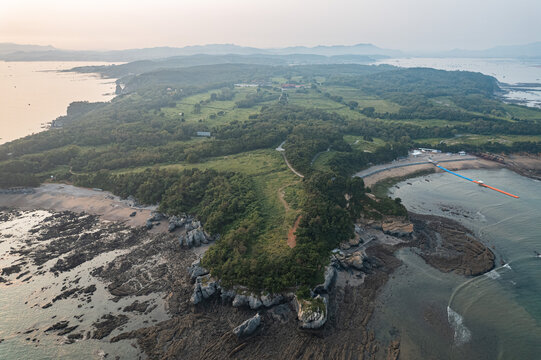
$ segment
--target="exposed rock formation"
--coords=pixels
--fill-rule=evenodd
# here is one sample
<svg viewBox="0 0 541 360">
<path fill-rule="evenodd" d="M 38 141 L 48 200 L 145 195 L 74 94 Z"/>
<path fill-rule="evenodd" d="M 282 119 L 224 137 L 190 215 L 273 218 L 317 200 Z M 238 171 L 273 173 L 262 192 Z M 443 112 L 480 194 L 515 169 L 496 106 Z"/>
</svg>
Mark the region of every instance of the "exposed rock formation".
<svg viewBox="0 0 541 360">
<path fill-rule="evenodd" d="M 417 237 L 418 245 L 421 251 L 421 256 L 427 263 L 444 272 L 454 272 L 461 275 L 469 275 L 473 276 L 481 274 L 491 270 L 494 266 L 494 261 L 495 257 L 491 250 L 474 237 L 470 231 L 455 221 L 437 216 L 422 215 L 410 213 L 410 217 L 415 225 L 415 236 Z"/>
<path fill-rule="evenodd" d="M 247 294 L 236 294 L 233 299 L 232 304 L 233 307 L 249 306 L 252 310 L 256 310 L 262 307 L 271 307 L 281 303 L 285 300 L 284 296 L 279 294 L 271 295 L 272 294 L 267 294 L 260 296 L 253 294 L 245 295 Z M 230 294 L 227 295 L 229 298 Z"/>
<path fill-rule="evenodd" d="M 162 213 L 154 211 L 149 219 L 150 221 L 154 222 L 163 220 L 165 217 Z"/>
<path fill-rule="evenodd" d="M 192 263 L 188 269 L 188 272 L 190 276 L 192 282 L 194 282 L 198 276 L 208 275 L 209 271 L 202 267 L 201 264 L 201 259 L 197 259 Z"/>
<path fill-rule="evenodd" d="M 387 356 L 386 359 L 389 360 L 397 360 L 399 359 L 400 351 L 400 340 L 392 340 L 390 344 L 387 352 Z"/>
<path fill-rule="evenodd" d="M 328 301 L 326 296 L 317 295 L 314 299 L 301 299 L 299 300 L 296 296 L 294 299 L 294 304 L 297 311 L 297 317 L 300 322 L 300 327 L 306 329 L 317 329 L 323 326 L 327 320 L 327 309 Z"/>
<path fill-rule="evenodd" d="M 233 330 L 233 333 L 238 336 L 237 337 L 241 338 L 250 335 L 258 328 L 261 323 L 261 317 L 258 312 L 254 317 L 253 317 L 245 321 Z"/>
<path fill-rule="evenodd" d="M 343 268 L 352 268 L 358 270 L 362 270 L 366 259 L 367 258 L 364 252 L 359 250 L 352 253 L 346 254 L 342 252 L 335 253 L 335 257 Z"/>
<path fill-rule="evenodd" d="M 231 304 L 235 307 L 245 306 L 249 306 L 252 310 L 256 310 L 260 308 L 263 303 L 256 296 L 252 294 L 248 295 L 241 294 L 237 294 L 233 300 L 233 304 Z"/>
<path fill-rule="evenodd" d="M 169 223 L 168 230 L 169 232 L 173 232 L 176 228 L 180 228 L 184 226 L 186 220 L 184 219 L 186 218 L 178 218 L 177 216 L 173 216 L 169 218 Z"/>
<path fill-rule="evenodd" d="M 401 217 L 385 217 L 382 223 L 382 230 L 387 234 L 400 237 L 406 236 L 410 236 L 413 232 L 413 225 L 407 218 Z"/>
<path fill-rule="evenodd" d="M 280 304 L 283 300 L 284 302 L 284 297 L 279 294 L 275 295 L 267 294 L 266 295 L 262 295 L 260 298 L 262 303 L 265 307 L 271 307 L 275 305 Z"/>
<path fill-rule="evenodd" d="M 184 235 L 179 235 L 179 241 L 181 245 L 191 248 L 192 247 L 198 247 L 202 244 L 209 244 L 210 237 L 200 228 L 195 228 L 197 229 L 190 230 Z M 188 224 L 185 228 L 188 229 Z"/>
<path fill-rule="evenodd" d="M 193 304 L 198 304 L 204 299 L 208 298 L 215 294 L 220 288 L 218 282 L 212 278 L 210 274 L 206 274 L 208 275 L 198 277 L 196 280 L 193 293 L 190 300 Z"/>
<path fill-rule="evenodd" d="M 153 223 L 149 218 L 146 222 L 146 227 L 148 230 L 152 229 L 154 224 Z"/>
</svg>

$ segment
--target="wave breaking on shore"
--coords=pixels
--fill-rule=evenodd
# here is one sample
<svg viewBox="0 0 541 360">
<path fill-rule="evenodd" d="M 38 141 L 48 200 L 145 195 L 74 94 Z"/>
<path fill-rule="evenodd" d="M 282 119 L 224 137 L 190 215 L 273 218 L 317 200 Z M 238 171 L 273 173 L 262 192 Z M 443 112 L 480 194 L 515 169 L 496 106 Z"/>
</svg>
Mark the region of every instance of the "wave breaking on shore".
<svg viewBox="0 0 541 360">
<path fill-rule="evenodd" d="M 465 326 L 463 317 L 452 309 L 449 305 L 447 308 L 448 321 L 454 331 L 454 343 L 457 347 L 465 344 L 471 340 L 472 332 Z"/>
</svg>

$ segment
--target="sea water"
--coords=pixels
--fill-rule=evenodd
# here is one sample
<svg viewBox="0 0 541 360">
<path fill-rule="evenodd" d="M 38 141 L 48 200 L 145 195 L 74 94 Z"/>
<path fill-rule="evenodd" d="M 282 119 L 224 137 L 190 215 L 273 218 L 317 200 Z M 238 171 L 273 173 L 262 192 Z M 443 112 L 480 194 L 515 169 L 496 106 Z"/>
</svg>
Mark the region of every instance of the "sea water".
<svg viewBox="0 0 541 360">
<path fill-rule="evenodd" d="M 401 337 L 401 357 L 415 359 L 535 359 L 541 358 L 541 258 L 538 254 L 541 250 L 541 182 L 524 177 L 505 169 L 493 170 L 464 170 L 459 173 L 520 196 L 515 199 L 476 185 L 445 173 L 440 173 L 408 180 L 390 189 L 390 196 L 401 198 L 405 206 L 411 211 L 423 214 L 443 216 L 456 220 L 473 231 L 496 255 L 496 268 L 476 278 L 443 273 L 426 264 L 413 249 L 402 249 L 396 254 L 404 263 L 393 275 L 382 291 L 371 324 L 380 340 L 385 341 Z"/>
<path fill-rule="evenodd" d="M 60 72 L 77 66 L 110 64 L 108 63 L 84 62 L 8 62 L 0 61 L 0 144 L 47 129 L 45 125 L 60 116 L 66 114 L 66 110 L 69 104 L 74 101 L 107 101 L 114 97 L 115 79 L 104 79 L 96 74 L 82 74 L 71 72 Z"/>
<path fill-rule="evenodd" d="M 111 344 L 109 339 L 124 331 L 129 331 L 148 326 L 153 323 L 169 319 L 161 293 L 132 297 L 124 297 L 115 302 L 107 288 L 107 284 L 91 275 L 92 270 L 113 261 L 119 256 L 129 252 L 128 248 L 102 253 L 90 260 L 70 270 L 57 275 L 49 271 L 59 258 L 54 258 L 43 264 L 43 271 L 39 271 L 36 265 L 26 265 L 30 273 L 17 280 L 13 274 L 9 283 L 0 282 L 0 360 L 41 360 L 70 359 L 85 360 L 122 359 L 136 359 L 143 358 L 136 347 L 132 346 L 135 340 L 122 340 Z M 44 210 L 20 211 L 16 217 L 0 222 L 0 270 L 20 260 L 32 261 L 11 251 L 45 246 L 52 240 L 38 241 L 29 241 L 34 237 L 34 226 L 47 227 L 49 223 L 45 220 L 53 214 Z M 100 319 L 103 314 L 118 313 L 120 309 L 129 305 L 135 300 L 142 301 L 153 300 L 158 307 L 144 314 L 129 315 L 128 323 L 117 329 L 107 338 L 100 340 L 89 338 L 94 329 L 92 324 Z M 48 308 L 42 307 L 67 288 L 78 287 L 86 287 L 92 284 L 96 286 L 96 290 L 92 295 L 92 300 L 88 302 L 72 297 L 55 302 Z M 58 321 L 70 321 L 69 326 L 79 326 L 71 334 L 83 332 L 85 338 L 69 344 L 67 335 L 61 336 L 56 331 L 44 331 Z M 31 274 L 32 278 L 28 281 L 22 280 Z M 88 231 L 96 231 L 96 227 Z"/>
</svg>

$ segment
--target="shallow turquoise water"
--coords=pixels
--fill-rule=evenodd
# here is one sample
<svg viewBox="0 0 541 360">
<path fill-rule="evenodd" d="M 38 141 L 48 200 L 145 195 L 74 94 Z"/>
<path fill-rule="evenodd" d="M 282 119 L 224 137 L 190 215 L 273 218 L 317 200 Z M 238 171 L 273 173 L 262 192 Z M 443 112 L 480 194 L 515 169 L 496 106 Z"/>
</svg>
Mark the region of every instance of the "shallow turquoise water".
<svg viewBox="0 0 541 360">
<path fill-rule="evenodd" d="M 523 177 L 505 169 L 497 170 L 469 170 L 459 172 L 473 179 L 482 179 L 485 183 L 518 195 L 521 199 L 514 199 L 478 186 L 448 174 L 435 174 L 402 182 L 390 190 L 391 197 L 400 197 L 408 209 L 415 212 L 449 217 L 458 221 L 474 231 L 483 242 L 492 248 L 497 256 L 497 267 L 490 273 L 473 278 L 441 273 L 427 265 L 413 250 L 404 249 L 397 254 L 404 263 L 385 287 L 372 323 L 380 340 L 388 340 L 399 333 L 402 343 L 401 355 L 405 358 L 466 359 L 537 359 L 541 357 L 541 259 L 535 252 L 541 252 L 541 182 Z"/>
</svg>

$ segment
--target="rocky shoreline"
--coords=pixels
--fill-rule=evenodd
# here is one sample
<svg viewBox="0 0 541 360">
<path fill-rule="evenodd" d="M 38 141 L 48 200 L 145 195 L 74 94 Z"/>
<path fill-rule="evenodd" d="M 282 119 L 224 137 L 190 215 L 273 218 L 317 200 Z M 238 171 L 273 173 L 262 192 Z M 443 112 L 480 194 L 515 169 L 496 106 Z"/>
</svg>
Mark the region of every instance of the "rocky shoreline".
<svg viewBox="0 0 541 360">
<path fill-rule="evenodd" d="M 19 246 L 12 246 L 9 253 L 16 260 L 2 268 L 0 280 L 5 287 L 51 274 L 56 277 L 72 273 L 101 256 L 113 255 L 90 269 L 88 279 L 83 281 L 76 275 L 64 279 L 55 293 L 37 305 L 45 310 L 75 299 L 82 313 L 70 319 L 52 319 L 45 328 L 27 329 L 35 336 L 27 341 L 39 341 L 39 333 L 64 337 L 67 344 L 94 339 L 115 343 L 136 340 L 132 345 L 151 359 L 244 358 L 379 358 L 384 354 L 390 359 L 397 359 L 400 351 L 398 336 L 389 344 L 379 344 L 367 326 L 373 312 L 377 295 L 391 274 L 401 263 L 392 255 L 397 249 L 405 246 L 416 247 L 425 261 L 442 271 L 452 271 L 466 275 L 477 275 L 494 267 L 492 252 L 477 241 L 468 230 L 447 219 L 410 214 L 411 223 L 407 218 L 388 217 L 378 221 L 363 220 L 356 225 L 356 236 L 334 252 L 326 274 L 326 282 L 313 289 L 314 301 L 307 302 L 291 294 L 259 295 L 219 288 L 219 283 L 198 265 L 199 256 L 188 246 L 208 242 L 204 231 L 195 220 L 176 219 L 171 230 L 151 234 L 146 227 L 129 227 L 118 222 L 102 221 L 97 215 L 79 214 L 66 211 L 48 214 L 30 229 Z M 101 287 L 110 310 L 102 313 L 91 310 Z M 13 220 L 23 215 L 22 211 L 5 209 L 0 212 L 2 222 Z M 12 241 L 14 236 L 0 230 L 1 242 Z M 93 319 L 81 320 L 90 317 L 85 311 L 93 312 Z M 161 310 L 166 316 L 151 316 Z M 120 359 L 123 355 L 110 353 Z M 152 219 L 156 223 L 165 219 Z M 318 308 L 313 304 L 325 304 Z"/>
</svg>

